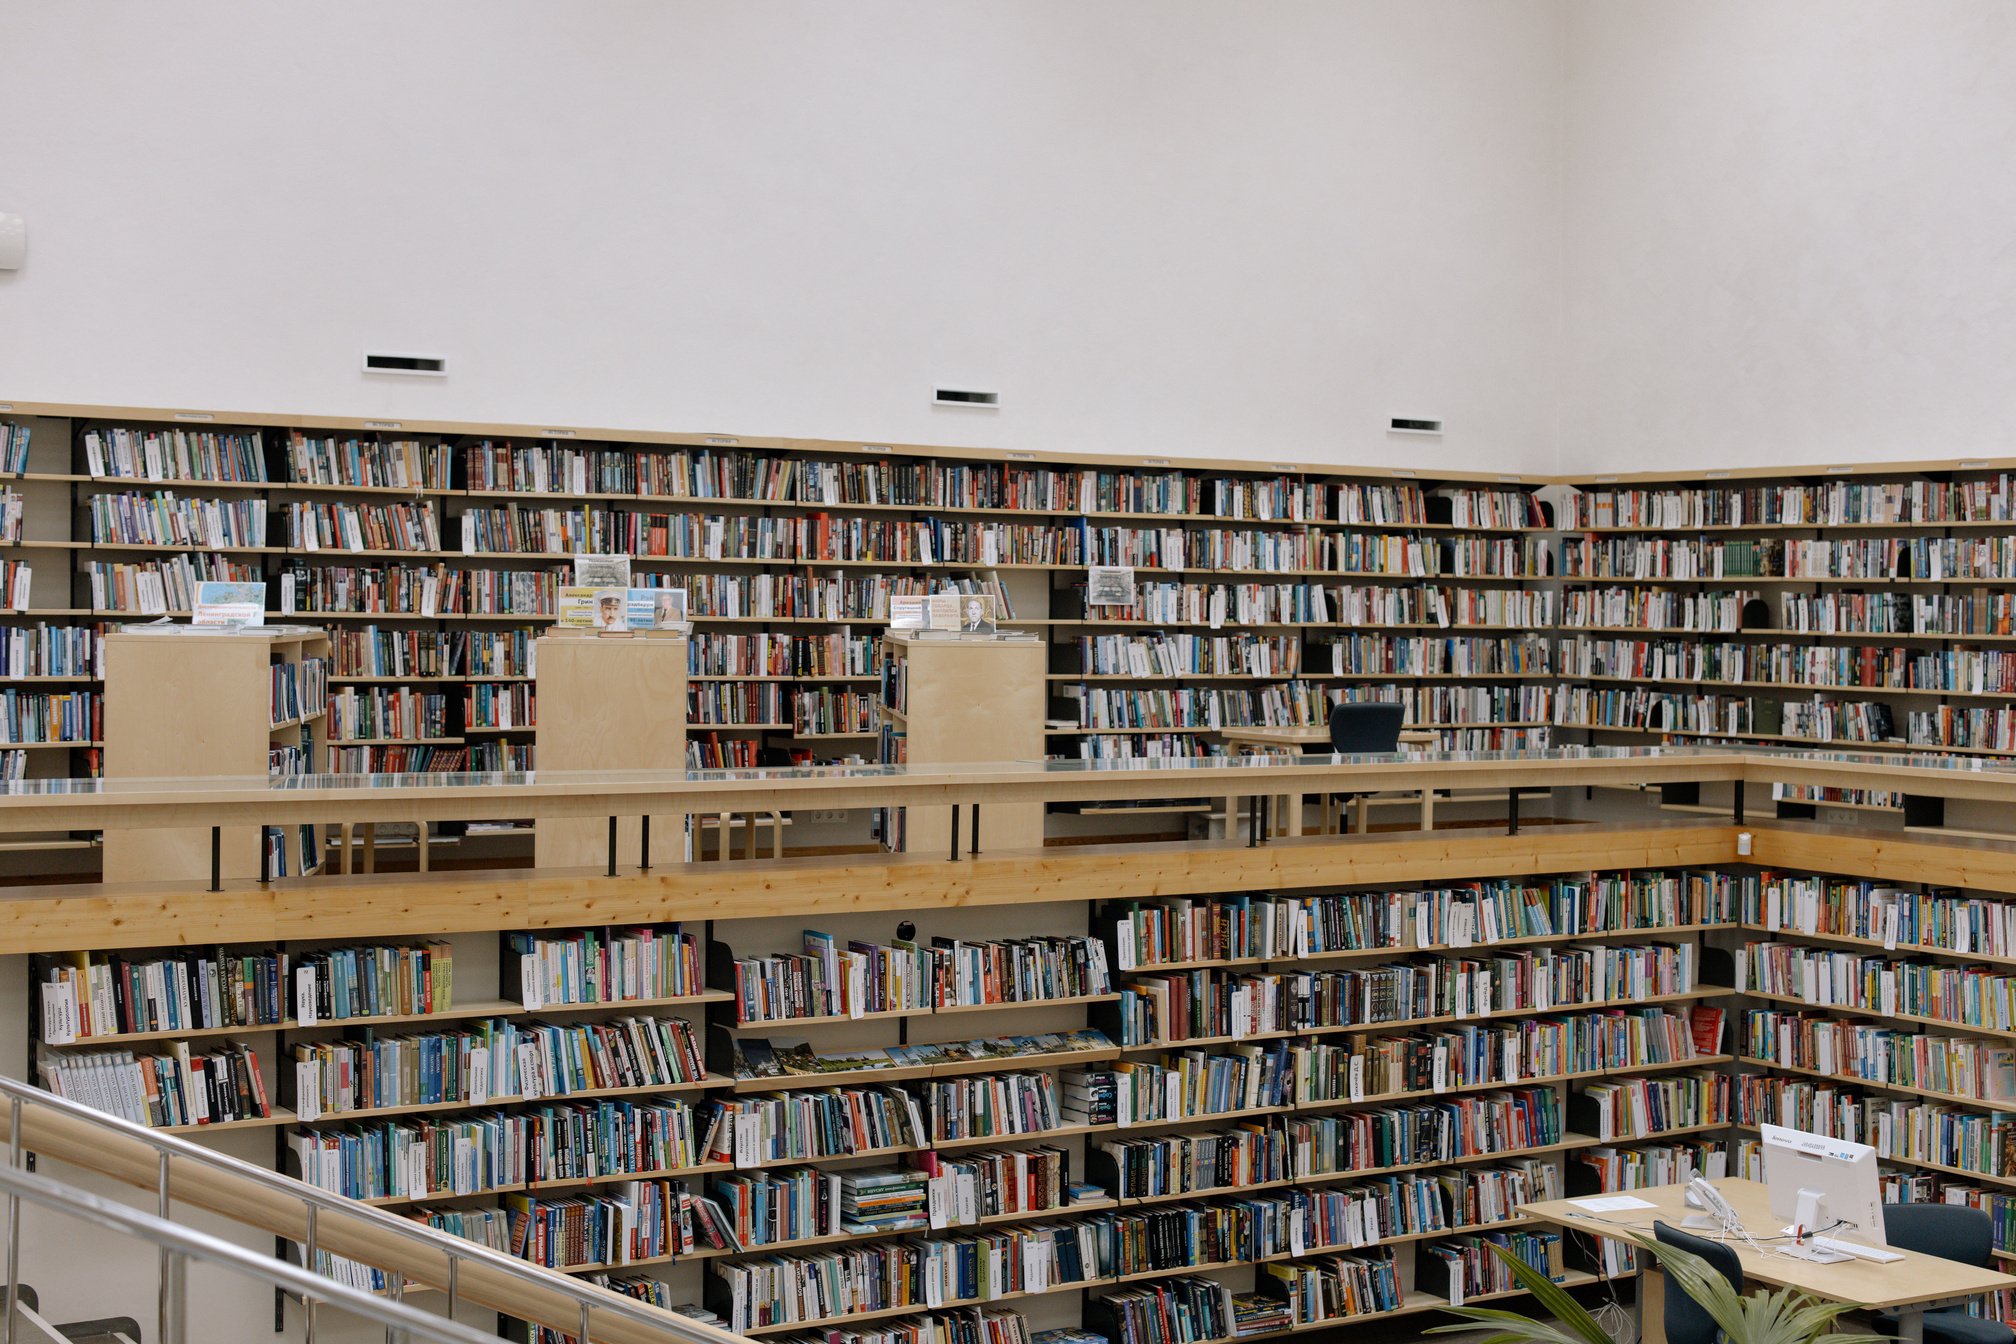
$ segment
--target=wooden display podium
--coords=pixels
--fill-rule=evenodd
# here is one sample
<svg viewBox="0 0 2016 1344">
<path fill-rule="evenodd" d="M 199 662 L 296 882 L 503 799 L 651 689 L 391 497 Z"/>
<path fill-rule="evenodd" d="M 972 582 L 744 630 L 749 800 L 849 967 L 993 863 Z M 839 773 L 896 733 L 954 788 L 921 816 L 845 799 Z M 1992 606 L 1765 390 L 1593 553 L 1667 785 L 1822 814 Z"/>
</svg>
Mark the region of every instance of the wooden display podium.
<svg viewBox="0 0 2016 1344">
<path fill-rule="evenodd" d="M 160 634 L 113 632 L 104 637 L 106 779 L 264 778 L 270 773 L 275 746 L 306 746 L 309 772 L 326 770 L 326 679 L 330 642 L 321 630 L 277 626 L 272 633 Z M 104 881 L 208 878 L 211 872 L 211 835 L 207 828 L 105 831 L 103 850 Z M 258 878 L 262 873 L 262 846 L 257 826 L 223 827 L 218 872 L 224 879 Z M 321 660 L 320 689 L 311 705 L 303 683 L 303 716 L 279 722 L 273 720 L 275 664 L 295 664 L 297 679 L 306 675 L 302 663 Z M 287 834 L 285 875 L 298 876 L 309 870 L 298 833 Z"/>
<path fill-rule="evenodd" d="M 913 767 L 992 761 L 1042 761 L 1045 751 L 1047 645 L 1033 641 L 933 639 L 888 634 L 884 641 L 885 760 L 899 759 Z M 1044 807 L 1042 803 L 989 804 L 982 808 L 981 850 L 1040 848 L 1044 842 Z M 943 857 L 949 850 L 952 819 L 950 807 L 910 807 L 903 809 L 901 850 Z M 971 844 L 970 835 L 962 834 L 962 849 Z M 900 756 L 890 750 L 900 738 Z"/>
<path fill-rule="evenodd" d="M 622 637 L 556 630 L 539 637 L 536 647 L 536 716 L 534 764 L 539 775 L 570 770 L 685 769 L 688 639 L 672 632 L 636 631 Z M 608 858 L 608 822 L 597 819 L 540 820 L 535 826 L 536 867 L 604 866 Z M 653 817 L 652 848 L 659 861 L 678 862 L 683 852 L 682 816 Z M 617 854 L 621 865 L 636 866 L 641 853 L 641 825 L 635 816 L 619 821 Z"/>
</svg>

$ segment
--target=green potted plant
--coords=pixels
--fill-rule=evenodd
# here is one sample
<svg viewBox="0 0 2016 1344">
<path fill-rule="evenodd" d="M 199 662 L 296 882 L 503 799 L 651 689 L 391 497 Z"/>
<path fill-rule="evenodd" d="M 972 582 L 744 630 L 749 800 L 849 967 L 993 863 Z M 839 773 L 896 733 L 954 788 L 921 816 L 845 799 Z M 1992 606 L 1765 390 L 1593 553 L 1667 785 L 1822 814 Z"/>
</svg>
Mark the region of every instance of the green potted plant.
<svg viewBox="0 0 2016 1344">
<path fill-rule="evenodd" d="M 1861 1308 L 1858 1304 L 1818 1301 L 1788 1288 L 1738 1295 L 1727 1279 L 1690 1252 L 1627 1232 L 1617 1236 L 1658 1259 L 1676 1283 L 1716 1321 L 1727 1344 L 1892 1344 L 1878 1336 L 1832 1330 L 1839 1317 Z M 1492 1330 L 1476 1344 L 1616 1344 L 1613 1336 L 1561 1286 L 1502 1247 L 1494 1246 L 1493 1251 L 1508 1267 L 1522 1289 L 1532 1294 L 1548 1319 L 1537 1319 L 1512 1311 L 1480 1307 L 1451 1307 L 1448 1313 L 1465 1318 L 1463 1322 L 1431 1328 L 1428 1333 L 1474 1332 L 1479 1326 Z"/>
</svg>

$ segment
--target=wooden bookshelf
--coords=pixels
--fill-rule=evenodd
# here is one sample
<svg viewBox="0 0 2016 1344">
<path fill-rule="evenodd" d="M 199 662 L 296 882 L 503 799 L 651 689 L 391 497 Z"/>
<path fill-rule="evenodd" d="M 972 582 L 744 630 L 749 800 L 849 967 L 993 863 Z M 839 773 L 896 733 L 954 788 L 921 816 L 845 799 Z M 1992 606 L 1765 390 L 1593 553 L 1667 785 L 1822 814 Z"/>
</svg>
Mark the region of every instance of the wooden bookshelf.
<svg viewBox="0 0 2016 1344">
<path fill-rule="evenodd" d="M 323 770 L 327 743 L 326 706 L 276 720 L 271 712 L 277 675 L 292 676 L 305 705 L 328 666 L 329 639 L 317 629 L 281 627 L 209 634 L 116 632 L 105 636 L 106 777 L 116 779 L 242 779 L 267 777 L 276 747 L 300 751 L 304 773 Z M 106 834 L 102 848 L 105 881 L 208 878 L 212 873 L 212 836 L 206 829 L 117 831 Z M 224 879 L 254 878 L 270 870 L 258 827 L 222 827 L 216 866 Z M 285 873 L 297 876 L 315 870 L 320 845 L 304 846 L 304 828 L 282 828 Z"/>
<path fill-rule="evenodd" d="M 1008 760 L 1038 760 L 1043 756 L 1044 648 L 1039 642 L 1012 639 L 973 640 L 890 634 L 883 643 L 882 748 L 884 761 L 901 760 L 914 767 Z M 904 807 L 884 825 L 899 830 L 900 842 L 885 831 L 885 843 L 902 852 L 933 854 L 947 852 L 955 824 L 952 808 Z M 981 848 L 1024 849 L 1042 846 L 1043 804 L 992 804 L 982 810 Z M 973 846 L 970 817 L 961 817 L 962 834 L 961 850 Z"/>
<path fill-rule="evenodd" d="M 671 769 L 685 761 L 688 641 L 670 632 L 633 632 L 627 637 L 599 637 L 592 632 L 552 630 L 537 640 L 538 717 L 535 746 L 541 770 Z M 609 863 L 607 824 L 599 820 L 546 820 L 535 824 L 534 863 L 539 867 L 577 867 Z M 683 858 L 682 817 L 653 817 L 653 842 L 659 862 Z M 641 820 L 628 816 L 617 823 L 617 852 L 626 866 L 640 861 Z"/>
</svg>

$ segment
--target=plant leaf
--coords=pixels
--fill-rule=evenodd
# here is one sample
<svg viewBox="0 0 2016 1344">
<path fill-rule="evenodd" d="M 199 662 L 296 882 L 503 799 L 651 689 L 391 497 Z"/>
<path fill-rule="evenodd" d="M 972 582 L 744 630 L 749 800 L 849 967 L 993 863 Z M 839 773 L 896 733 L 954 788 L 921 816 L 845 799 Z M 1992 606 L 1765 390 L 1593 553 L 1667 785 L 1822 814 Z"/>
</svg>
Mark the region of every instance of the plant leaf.
<svg viewBox="0 0 2016 1344">
<path fill-rule="evenodd" d="M 1613 1339 L 1565 1289 L 1546 1275 L 1515 1255 L 1506 1247 L 1494 1244 L 1491 1250 L 1509 1270 L 1520 1287 L 1531 1294 L 1546 1313 L 1560 1321 L 1570 1334 L 1543 1325 L 1549 1333 L 1523 1337 L 1566 1341 L 1571 1344 L 1578 1340 L 1583 1344 L 1614 1344 Z M 1514 1313 L 1500 1313 L 1537 1326 L 1542 1324 Z M 1441 1333 L 1466 1327 L 1436 1327 L 1430 1333 Z M 1469 1308 L 1450 1308 L 1454 1312 L 1465 1313 L 1474 1310 Z"/>
</svg>

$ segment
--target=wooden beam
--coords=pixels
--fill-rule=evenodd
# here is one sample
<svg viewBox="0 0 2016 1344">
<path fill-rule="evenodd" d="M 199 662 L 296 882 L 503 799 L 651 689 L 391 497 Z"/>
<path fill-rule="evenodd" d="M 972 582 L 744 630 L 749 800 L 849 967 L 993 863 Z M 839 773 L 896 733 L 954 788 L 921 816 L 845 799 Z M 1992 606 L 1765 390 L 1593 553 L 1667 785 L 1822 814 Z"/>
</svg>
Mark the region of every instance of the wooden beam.
<svg viewBox="0 0 2016 1344">
<path fill-rule="evenodd" d="M 384 938 L 617 923 L 952 908 L 1085 900 L 1089 894 L 1142 898 L 1270 889 L 1302 889 L 1728 862 L 1736 856 L 1733 825 L 1692 820 L 1621 825 L 1573 824 L 1537 828 L 1515 836 L 1483 830 L 1299 837 L 1255 848 L 1234 841 L 1133 844 L 991 853 L 954 864 L 936 856 L 885 855 L 804 857 L 623 871 L 613 879 L 598 868 L 335 876 L 273 883 L 230 883 L 218 894 L 195 883 L 22 887 L 0 893 L 0 948 L 26 952 L 322 938 Z"/>
<path fill-rule="evenodd" d="M 1999 841 L 1967 836 L 1933 837 L 1922 834 L 1875 834 L 1850 827 L 1781 822 L 1753 828 L 1752 863 L 1777 868 L 2001 892 L 2016 892 L 2016 840 Z"/>
</svg>

